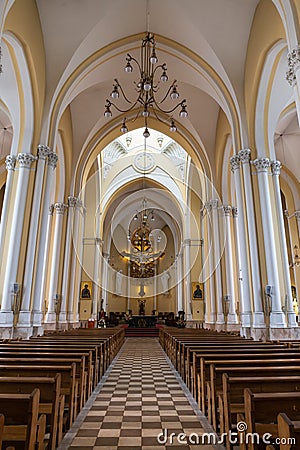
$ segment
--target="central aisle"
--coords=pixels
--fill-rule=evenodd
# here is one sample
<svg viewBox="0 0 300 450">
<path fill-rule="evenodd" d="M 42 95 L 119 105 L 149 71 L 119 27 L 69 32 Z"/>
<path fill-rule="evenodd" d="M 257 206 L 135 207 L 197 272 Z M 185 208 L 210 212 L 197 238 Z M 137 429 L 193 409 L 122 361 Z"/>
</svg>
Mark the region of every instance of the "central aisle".
<svg viewBox="0 0 300 450">
<path fill-rule="evenodd" d="M 175 370 L 171 367 L 161 347 L 156 338 L 127 338 L 123 347 L 84 409 L 80 414 L 72 429 L 68 432 L 59 448 L 60 450 L 73 449 L 89 450 L 93 449 L 102 450 L 120 450 L 191 449 L 209 450 L 224 447 L 209 445 L 196 445 L 198 435 L 201 443 L 201 437 L 202 433 L 211 431 L 205 418 L 198 409 Z M 180 433 L 185 433 L 187 437 L 180 436 Z M 160 435 L 160 443 L 156 439 Z"/>
</svg>

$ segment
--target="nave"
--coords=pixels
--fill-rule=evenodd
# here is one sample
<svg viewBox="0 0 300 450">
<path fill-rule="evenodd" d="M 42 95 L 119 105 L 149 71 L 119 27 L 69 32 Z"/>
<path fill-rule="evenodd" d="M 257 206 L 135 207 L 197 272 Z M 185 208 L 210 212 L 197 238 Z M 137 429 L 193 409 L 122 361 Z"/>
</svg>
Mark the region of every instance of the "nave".
<svg viewBox="0 0 300 450">
<path fill-rule="evenodd" d="M 204 445 L 189 445 L 183 441 L 195 443 L 198 435 L 201 444 L 201 435 L 205 432 L 209 433 L 213 431 L 206 419 L 202 414 L 183 382 L 169 362 L 164 352 L 156 339 L 152 338 L 127 338 L 124 345 L 106 373 L 72 427 L 61 443 L 59 450 L 75 449 L 86 450 L 96 449 L 117 450 L 137 450 L 174 449 L 178 450 L 191 448 L 205 450 L 216 448 L 222 449 L 222 446 Z M 187 437 L 180 437 L 180 433 L 185 433 Z M 168 431 L 161 436 L 163 430 Z M 173 439 L 170 433 L 175 433 Z M 159 435 L 160 443 L 156 440 Z"/>
</svg>

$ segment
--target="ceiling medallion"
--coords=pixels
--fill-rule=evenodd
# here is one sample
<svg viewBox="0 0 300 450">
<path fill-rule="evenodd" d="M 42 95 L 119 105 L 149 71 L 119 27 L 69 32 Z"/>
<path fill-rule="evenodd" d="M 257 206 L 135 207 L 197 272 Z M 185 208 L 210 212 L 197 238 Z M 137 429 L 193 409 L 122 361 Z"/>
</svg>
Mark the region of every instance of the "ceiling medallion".
<svg viewBox="0 0 300 450">
<path fill-rule="evenodd" d="M 143 152 L 139 152 L 135 157 L 134 160 L 133 165 L 136 171 L 146 173 L 144 172 L 148 173 L 154 170 L 155 166 L 155 160 L 153 155 L 148 153 Z"/>
</svg>

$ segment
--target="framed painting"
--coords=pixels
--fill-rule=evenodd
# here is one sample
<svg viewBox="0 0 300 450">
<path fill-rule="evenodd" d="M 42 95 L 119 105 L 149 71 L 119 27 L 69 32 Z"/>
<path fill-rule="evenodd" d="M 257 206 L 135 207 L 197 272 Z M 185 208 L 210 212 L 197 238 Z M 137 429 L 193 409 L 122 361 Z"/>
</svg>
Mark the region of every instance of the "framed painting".
<svg viewBox="0 0 300 450">
<path fill-rule="evenodd" d="M 204 294 L 203 283 L 197 282 L 192 282 L 192 299 L 195 300 L 203 300 L 204 298 Z"/>
<path fill-rule="evenodd" d="M 91 299 L 92 297 L 92 282 L 90 281 L 81 281 L 80 290 L 80 299 Z"/>
</svg>

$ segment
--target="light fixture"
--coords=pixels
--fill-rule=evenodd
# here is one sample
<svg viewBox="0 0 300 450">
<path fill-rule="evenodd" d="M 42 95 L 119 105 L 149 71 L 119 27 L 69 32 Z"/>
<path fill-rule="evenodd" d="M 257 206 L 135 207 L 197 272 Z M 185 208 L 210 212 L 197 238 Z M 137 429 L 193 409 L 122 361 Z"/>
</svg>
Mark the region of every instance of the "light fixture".
<svg viewBox="0 0 300 450">
<path fill-rule="evenodd" d="M 299 249 L 297 245 L 295 245 L 294 248 L 294 256 L 293 261 L 291 265 L 291 267 L 300 267 L 300 262 Z"/>
<path fill-rule="evenodd" d="M 111 107 L 122 113 L 126 113 L 132 110 L 139 105 L 139 109 L 134 120 L 141 114 L 144 118 L 145 122 L 144 138 L 148 138 L 150 135 L 148 128 L 147 120 L 151 113 L 160 121 L 164 122 L 159 116 L 159 112 L 168 115 L 171 122 L 170 129 L 173 132 L 177 130 L 172 114 L 180 106 L 179 117 L 184 118 L 188 117 L 186 99 L 178 102 L 174 107 L 164 108 L 161 105 L 170 97 L 173 101 L 178 100 L 179 96 L 177 81 L 175 79 L 162 96 L 158 100 L 157 94 L 160 90 L 160 83 L 166 83 L 168 80 L 166 63 L 157 65 L 158 59 L 156 52 L 156 43 L 154 34 L 147 32 L 142 42 L 140 51 L 141 55 L 140 62 L 128 53 L 126 59 L 126 64 L 124 69 L 126 73 L 133 73 L 135 65 L 138 70 L 138 81 L 135 82 L 135 91 L 137 91 L 137 96 L 134 100 L 130 100 L 124 91 L 119 81 L 115 78 L 112 90 L 110 96 L 112 100 L 106 99 L 104 115 L 107 118 L 112 117 Z M 129 106 L 123 109 L 112 102 L 120 98 L 121 96 Z M 124 118 L 120 132 L 127 133 L 126 118 Z"/>
</svg>

